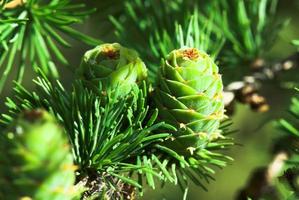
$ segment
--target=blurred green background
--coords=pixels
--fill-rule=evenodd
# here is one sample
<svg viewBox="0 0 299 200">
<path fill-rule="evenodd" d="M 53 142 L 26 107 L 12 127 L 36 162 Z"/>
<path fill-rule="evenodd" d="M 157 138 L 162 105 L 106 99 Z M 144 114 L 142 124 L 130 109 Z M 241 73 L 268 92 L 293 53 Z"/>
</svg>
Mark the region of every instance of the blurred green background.
<svg viewBox="0 0 299 200">
<path fill-rule="evenodd" d="M 274 81 L 265 84 L 262 90 L 262 94 L 266 96 L 272 109 L 266 113 L 255 113 L 247 106 L 241 105 L 237 105 L 232 119 L 234 123 L 234 129 L 239 130 L 233 136 L 238 144 L 231 149 L 227 153 L 234 158 L 234 162 L 231 162 L 230 165 L 222 170 L 218 170 L 215 176 L 215 180 L 208 185 L 208 191 L 203 191 L 202 188 L 191 185 L 189 190 L 188 199 L 217 200 L 227 200 L 234 199 L 237 193 L 246 183 L 251 173 L 256 167 L 265 166 L 271 161 L 271 145 L 273 141 L 279 134 L 275 127 L 273 120 L 283 117 L 288 117 L 287 109 L 290 101 L 290 97 L 294 94 L 294 90 L 281 87 L 282 82 L 291 80 L 299 82 L 299 70 L 284 74 Z M 122 13 L 121 0 L 84 1 L 89 7 L 98 7 L 98 12 L 94 14 L 83 24 L 78 26 L 78 30 L 98 38 L 106 42 L 115 42 L 114 29 L 108 18 L 109 14 L 113 13 L 116 15 Z M 282 32 L 273 49 L 269 50 L 268 59 L 274 62 L 286 57 L 297 50 L 289 43 L 293 39 L 299 38 L 299 0 L 280 0 L 278 16 L 290 18 L 290 22 Z M 155 200 L 166 199 L 173 200 L 182 199 L 183 195 L 182 191 L 177 187 L 165 185 L 162 189 L 153 190 L 147 189 L 142 200 Z M 82 44 L 76 41 L 72 41 L 73 45 L 72 49 L 65 49 L 65 52 L 72 66 L 77 67 L 83 54 L 89 47 Z M 61 81 L 68 87 L 73 77 L 73 72 L 69 71 L 65 67 L 60 67 L 61 75 Z M 6 89 L 1 97 L 0 109 L 4 111 L 4 103 L 5 97 L 13 95 L 11 89 L 14 84 L 7 84 Z M 23 84 L 28 88 L 33 88 L 32 80 L 34 73 L 28 73 Z M 9 78 L 13 79 L 13 75 Z"/>
</svg>

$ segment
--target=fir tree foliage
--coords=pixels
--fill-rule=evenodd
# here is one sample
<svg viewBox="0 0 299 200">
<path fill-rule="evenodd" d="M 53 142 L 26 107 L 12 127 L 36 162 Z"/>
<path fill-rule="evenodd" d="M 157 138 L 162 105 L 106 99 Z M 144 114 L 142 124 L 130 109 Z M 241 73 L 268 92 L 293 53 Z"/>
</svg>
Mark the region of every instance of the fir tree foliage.
<svg viewBox="0 0 299 200">
<path fill-rule="evenodd" d="M 59 46 L 70 48 L 71 44 L 60 34 L 63 33 L 70 37 L 91 45 L 97 44 L 101 41 L 90 37 L 71 27 L 74 24 L 83 22 L 86 16 L 94 12 L 94 9 L 86 9 L 84 4 L 74 4 L 69 0 L 61 0 L 63 1 L 53 0 L 47 2 L 40 0 L 31 0 L 21 1 L 1 1 L 0 24 L 0 65 L 3 74 L 0 80 L 0 90 L 1 92 L 8 78 L 14 68 L 17 73 L 17 81 L 21 81 L 28 66 L 33 67 L 39 66 L 48 77 L 58 77 L 56 65 L 56 60 L 65 65 L 68 65 L 68 62 Z"/>
<path fill-rule="evenodd" d="M 224 43 L 224 39 L 222 36 L 220 31 L 212 31 L 214 14 L 208 16 L 208 20 L 200 15 L 196 1 L 187 1 L 178 0 L 169 2 L 164 0 L 160 1 L 145 1 L 135 0 L 133 1 L 125 1 L 125 14 L 118 19 L 111 16 L 110 19 L 115 26 L 116 30 L 116 34 L 120 41 L 125 42 L 126 45 L 135 48 L 140 54 L 142 59 L 144 59 L 148 65 L 149 71 L 150 81 L 154 83 L 158 69 L 160 59 L 165 57 L 171 51 L 185 46 L 194 47 L 207 52 L 214 57 L 216 57 Z M 131 28 L 127 28 L 129 24 Z"/>
<path fill-rule="evenodd" d="M 162 107 L 155 108 L 150 99 L 152 88 L 145 83 L 146 76 L 144 64 L 135 51 L 113 44 L 122 50 L 115 54 L 110 51 L 102 53 L 101 45 L 86 54 L 80 67 L 81 74 L 72 85 L 72 89 L 68 90 L 58 81 L 53 81 L 52 77 L 57 78 L 56 68 L 53 59 L 58 59 L 61 63 L 68 64 L 57 44 L 68 47 L 69 43 L 59 34 L 61 32 L 92 45 L 97 44 L 97 41 L 74 30 L 69 26 L 80 21 L 93 10 L 85 10 L 81 4 L 73 4 L 68 0 L 59 1 L 52 0 L 47 4 L 38 0 L 29 0 L 12 9 L 5 7 L 9 1 L 2 1 L 1 13 L 0 36 L 1 47 L 0 64 L 6 66 L 4 75 L 0 80 L 0 90 L 4 84 L 9 73 L 14 65 L 15 54 L 20 56 L 18 82 L 22 79 L 26 63 L 29 62 L 38 71 L 39 77 L 35 79 L 36 91 L 32 92 L 17 83 L 14 90 L 16 94 L 14 98 L 7 98 L 6 104 L 9 112 L 2 117 L 2 125 L 7 126 L 24 110 L 42 108 L 53 114 L 62 125 L 71 145 L 74 161 L 78 168 L 78 183 L 83 182 L 85 176 L 98 181 L 95 196 L 101 199 L 122 198 L 118 193 L 121 188 L 119 182 L 130 185 L 142 191 L 145 181 L 152 189 L 157 187 L 157 180 L 161 183 L 169 182 L 180 185 L 186 192 L 190 181 L 206 189 L 205 184 L 212 180 L 216 167 L 223 168 L 231 159 L 221 151 L 233 145 L 232 139 L 228 137 L 231 122 L 223 120 L 222 84 L 214 59 L 221 54 L 227 38 L 223 37 L 222 27 L 217 27 L 218 14 L 213 12 L 204 16 L 201 11 L 209 9 L 213 4 L 203 7 L 194 7 L 195 1 L 138 0 L 124 1 L 126 13 L 119 18 L 109 17 L 116 27 L 119 39 L 126 45 L 137 50 L 149 68 L 150 82 L 155 83 L 157 76 L 167 76 L 158 71 L 160 61 L 175 49 L 190 47 L 210 53 L 212 58 L 203 52 L 205 59 L 198 68 L 206 69 L 201 73 L 194 73 L 201 77 L 200 84 L 183 87 L 176 85 L 173 96 L 178 97 L 182 94 L 190 95 L 201 83 L 203 96 L 186 98 L 189 103 L 179 105 L 177 114 L 188 105 L 196 105 L 196 112 L 202 111 L 204 113 L 189 114 L 188 118 L 198 122 L 196 131 L 185 138 L 177 135 L 181 127 L 160 116 L 164 112 Z M 183 141 L 190 136 L 196 143 L 186 143 L 182 150 L 177 145 L 177 140 Z M 88 187 L 86 195 L 93 194 L 92 182 L 83 184 Z M 196 134 L 202 131 L 209 132 L 209 137 L 202 139 Z M 188 68 L 189 65 L 196 68 L 197 64 L 184 60 L 188 63 L 178 62 Z M 190 82 L 194 81 L 191 73 L 183 73 L 183 77 L 187 77 Z M 126 84 L 126 93 L 120 88 Z M 186 113 L 181 112 L 180 118 L 184 118 Z M 222 117 L 213 119 L 217 113 Z M 207 114 L 210 120 L 203 120 Z M 212 103 L 206 101 L 212 98 Z M 142 78 L 137 77 L 142 73 Z M 77 11 L 83 9 L 82 13 Z"/>
<path fill-rule="evenodd" d="M 293 136 L 298 137 L 299 137 L 299 129 L 297 124 L 296 123 L 292 123 L 284 119 L 281 119 L 279 122 L 280 126 L 279 127 L 287 133 Z M 294 119 L 298 119 L 299 117 L 299 102 L 298 98 L 294 97 L 293 97 L 291 101 L 292 101 L 289 111 L 290 113 L 294 118 Z"/>
<path fill-rule="evenodd" d="M 257 58 L 264 58 L 265 55 L 273 45 L 277 37 L 279 32 L 287 22 L 287 20 L 281 19 L 277 19 L 277 8 L 278 0 L 254 0 L 250 1 L 244 0 L 231 0 L 227 1 L 216 1 L 215 5 L 210 8 L 217 11 L 221 14 L 215 16 L 215 25 L 220 29 L 221 29 L 227 40 L 226 45 L 223 50 L 224 57 L 224 61 L 229 64 L 237 64 L 241 62 L 245 62 L 252 61 Z"/>
<path fill-rule="evenodd" d="M 95 172 L 100 176 L 106 174 L 142 190 L 144 179 L 152 188 L 156 188 L 156 179 L 163 182 L 169 181 L 174 184 L 180 184 L 183 189 L 187 187 L 190 179 L 201 187 L 205 188 L 205 183 L 213 179 L 212 175 L 216 172 L 213 166 L 223 168 L 231 158 L 218 152 L 229 147 L 234 143 L 226 135 L 230 133 L 229 127 L 230 123 L 226 122 L 220 128 L 223 132 L 221 137 L 212 138 L 206 146 L 191 156 L 186 156 L 166 146 L 163 141 L 167 139 L 171 141 L 169 132 L 175 128 L 162 122 L 155 122 L 158 115 L 158 110 L 149 110 L 146 99 L 147 91 L 145 84 L 140 90 L 136 84 L 130 93 L 120 99 L 115 93 L 103 93 L 99 84 L 98 90 L 91 88 L 82 81 L 75 82 L 72 91 L 66 91 L 60 83 L 49 81 L 45 76 L 41 76 L 35 82 L 37 86 L 36 92 L 30 92 L 19 84 L 15 87 L 16 97 L 12 99 L 8 98 L 6 104 L 9 110 L 10 115 L 3 115 L 3 123 L 8 125 L 17 114 L 24 109 L 45 108 L 55 115 L 64 126 L 71 144 L 75 163 L 79 166 L 79 170 L 82 176 Z M 107 185 L 115 185 L 107 190 L 117 187 L 113 178 Z M 138 174 L 138 181 L 129 174 Z"/>
<path fill-rule="evenodd" d="M 288 20 L 282 19 L 277 19 L 277 6 L 278 0 L 236 0 L 220 1 L 216 0 L 210 1 L 182 1 L 178 0 L 172 1 L 169 5 L 169 1 L 125 1 L 126 9 L 125 14 L 118 18 L 110 17 L 116 29 L 116 36 L 128 46 L 131 46 L 140 52 L 141 56 L 148 64 L 150 78 L 151 82 L 155 82 L 160 59 L 164 57 L 171 51 L 185 46 L 194 47 L 206 52 L 221 62 L 222 68 L 227 67 L 236 67 L 242 63 L 248 65 L 257 59 L 265 57 L 267 52 L 271 48 L 278 36 L 279 31 L 285 26 Z M 247 69 L 237 69 L 242 73 Z M 176 10 L 179 6 L 179 12 Z"/>
<path fill-rule="evenodd" d="M 214 58 L 216 58 L 223 46 L 225 41 L 224 37 L 219 32 L 213 31 L 214 27 L 213 26 L 214 17 L 212 13 L 208 19 L 200 15 L 199 11 L 196 7 L 193 12 L 186 17 L 187 19 L 182 23 L 174 22 L 175 31 L 172 32 L 164 29 L 161 33 L 158 32 L 149 38 L 150 43 L 150 47 L 156 58 L 162 57 L 165 58 L 171 51 L 179 48 L 188 47 L 192 47 L 208 53 Z"/>
<path fill-rule="evenodd" d="M 78 72 L 79 77 L 96 87 L 99 82 L 105 84 L 109 83 L 110 89 L 114 90 L 115 83 L 120 83 L 119 89 L 121 93 L 126 94 L 131 85 L 136 84 L 146 77 L 146 72 L 144 63 L 137 57 L 137 53 L 118 44 L 114 43 L 115 44 L 103 44 L 87 52 L 84 57 Z M 206 89 L 206 93 L 211 96 L 215 96 L 215 103 L 212 98 L 213 105 L 208 105 L 206 97 L 201 97 L 200 99 L 196 98 L 190 101 L 195 104 L 200 103 L 200 101 L 204 102 L 199 110 L 205 108 L 208 110 L 213 110 L 214 108 L 218 111 L 207 111 L 216 114 L 218 112 L 221 117 L 224 111 L 222 97 L 222 83 L 219 75 L 217 75 L 217 68 L 210 57 L 202 52 L 198 57 L 204 56 L 206 60 L 201 63 L 204 66 L 200 66 L 192 72 L 202 78 L 203 78 L 202 87 Z M 166 147 L 164 143 L 162 148 L 155 145 L 156 147 L 176 154 L 175 158 L 180 158 L 178 161 L 185 166 L 190 164 L 179 157 L 187 155 L 185 153 L 187 148 L 193 148 L 196 152 L 198 146 L 188 146 L 188 144 L 182 146 L 178 145 L 174 151 Z M 207 130 L 203 127 L 209 127 L 213 126 L 214 133 L 211 133 L 212 135 L 209 140 L 212 138 L 217 140 L 219 135 L 221 138 L 221 134 L 217 134 L 220 121 L 216 119 L 214 122 L 211 118 L 210 122 L 203 117 L 202 119 L 198 119 L 198 123 L 206 125 L 197 128 L 197 131 L 203 132 Z M 199 137 L 195 134 L 190 134 L 189 140 L 190 139 L 200 138 L 202 143 L 206 143 L 205 139 Z M 190 76 L 191 73 L 185 73 L 187 79 L 190 79 L 190 83 L 194 83 L 193 76 Z M 187 88 L 178 87 L 174 89 L 181 94 Z M 178 137 L 175 141 L 168 142 L 175 146 L 179 143 L 176 141 L 182 139 Z M 153 159 L 154 163 L 158 160 L 150 157 L 145 159 L 144 164 L 151 161 L 147 159 Z M 162 118 L 160 115 L 161 121 L 169 122 L 170 119 Z M 192 48 L 196 57 L 198 52 L 195 48 Z M 170 181 L 174 181 L 176 179 L 168 175 Z M 158 107 L 160 113 L 164 114 L 164 110 Z M 152 180 L 149 184 L 154 188 L 154 183 Z M 161 96 L 162 99 L 169 100 L 169 98 L 165 98 L 165 96 Z M 210 82 L 215 78 L 215 84 Z M 196 72 L 203 70 L 203 74 Z M 211 86 L 204 86 L 203 82 Z M 200 160 L 203 158 L 198 157 L 194 160 L 198 159 Z M 199 148 L 204 150 L 205 144 L 204 146 Z M 190 72 L 193 70 L 186 67 Z M 177 114 L 183 116 L 182 112 Z M 175 138 L 176 134 L 171 136 Z M 204 115 L 209 113 L 203 112 Z M 162 131 L 169 132 L 168 130 L 164 130 Z M 210 72 L 214 74 L 211 76 Z M 107 89 L 105 86 L 104 91 Z M 190 52 L 187 49 L 186 52 Z M 191 65 L 197 65 L 189 63 Z M 213 132 L 211 129 L 209 132 Z M 208 68 L 213 68 L 214 70 Z"/>
<path fill-rule="evenodd" d="M 12 120 L 14 116 L 22 110 L 42 107 L 48 110 L 55 115 L 64 126 L 72 147 L 75 164 L 79 166 L 80 173 L 87 174 L 91 171 L 106 173 L 121 180 L 141 189 L 142 182 L 138 183 L 134 178 L 127 177 L 129 172 L 138 171 L 142 174 L 145 173 L 151 183 L 153 176 L 161 177 L 152 166 L 136 160 L 138 156 L 142 155 L 147 147 L 152 143 L 161 141 L 170 135 L 166 133 L 151 134 L 161 126 L 166 126 L 164 122 L 155 123 L 157 115 L 157 109 L 149 116 L 149 108 L 146 104 L 146 88 L 140 89 L 137 86 L 132 89 L 131 93 L 119 99 L 114 90 L 112 97 L 109 93 L 102 93 L 101 85 L 96 92 L 84 86 L 81 81 L 74 83 L 73 90 L 69 92 L 64 89 L 59 82 L 53 84 L 44 76 L 39 78 L 36 82 L 37 86 L 37 92 L 31 93 L 20 85 L 15 88 L 17 95 L 16 100 L 8 99 L 7 104 L 10 111 L 10 116 L 4 115 L 4 122 L 8 123 Z"/>
</svg>

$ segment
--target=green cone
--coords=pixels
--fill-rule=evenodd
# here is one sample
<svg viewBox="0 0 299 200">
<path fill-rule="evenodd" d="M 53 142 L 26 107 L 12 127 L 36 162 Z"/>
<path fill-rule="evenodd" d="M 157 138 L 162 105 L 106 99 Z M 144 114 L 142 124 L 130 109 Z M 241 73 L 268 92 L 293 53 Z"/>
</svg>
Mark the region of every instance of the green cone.
<svg viewBox="0 0 299 200">
<path fill-rule="evenodd" d="M 224 116 L 224 104 L 222 94 L 223 88 L 221 76 L 218 72 L 218 67 L 207 54 L 194 48 L 183 48 L 181 49 L 172 51 L 163 62 L 158 79 L 158 85 L 154 95 L 155 101 L 159 109 L 159 115 L 160 119 L 174 125 L 178 130 L 173 133 L 174 141 L 168 142 L 169 146 L 178 152 L 186 154 L 192 152 L 197 149 L 203 148 L 209 140 L 219 136 L 219 125 Z"/>
<path fill-rule="evenodd" d="M 82 60 L 80 67 L 77 71 L 77 76 L 85 80 L 90 81 L 97 87 L 101 83 L 104 90 L 114 90 L 117 86 L 123 95 L 124 95 L 131 91 L 132 85 L 139 82 L 143 80 L 147 77 L 147 70 L 145 65 L 139 57 L 136 51 L 126 48 L 117 43 L 111 44 L 104 44 L 100 45 L 93 49 L 86 52 Z"/>
<path fill-rule="evenodd" d="M 11 128 L 0 135 L 0 199 L 15 200 L 19 199 L 50 200 L 69 200 L 73 198 L 76 192 L 74 187 L 75 175 L 74 171 L 75 167 L 73 164 L 72 157 L 67 140 L 64 136 L 63 130 L 56 122 L 53 117 L 43 110 L 25 111 L 15 122 Z"/>
</svg>

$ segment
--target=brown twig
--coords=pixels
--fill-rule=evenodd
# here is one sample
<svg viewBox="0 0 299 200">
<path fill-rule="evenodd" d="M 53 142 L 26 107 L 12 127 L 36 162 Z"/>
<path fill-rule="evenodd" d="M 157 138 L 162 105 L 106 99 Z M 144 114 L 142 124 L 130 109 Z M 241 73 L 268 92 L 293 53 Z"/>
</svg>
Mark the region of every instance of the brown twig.
<svg viewBox="0 0 299 200">
<path fill-rule="evenodd" d="M 297 52 L 292 55 L 286 58 L 279 62 L 273 64 L 268 67 L 263 67 L 261 71 L 257 72 L 255 72 L 252 76 L 255 80 L 262 81 L 271 80 L 275 79 L 280 72 L 287 71 L 291 69 L 296 68 L 299 66 L 299 52 Z"/>
<path fill-rule="evenodd" d="M 253 73 L 249 76 L 245 76 L 242 81 L 236 81 L 231 83 L 225 87 L 224 92 L 224 99 L 226 107 L 228 111 L 228 115 L 232 114 L 233 112 L 234 103 L 237 101 L 245 104 L 249 104 L 252 110 L 259 112 L 265 112 L 269 110 L 269 106 L 266 100 L 266 98 L 259 94 L 259 90 L 263 82 L 276 79 L 279 74 L 284 71 L 287 71 L 294 68 L 298 68 L 299 64 L 299 52 L 297 52 L 292 55 L 286 58 L 281 61 L 271 64 L 267 66 L 264 60 L 258 59 L 252 64 Z"/>
</svg>

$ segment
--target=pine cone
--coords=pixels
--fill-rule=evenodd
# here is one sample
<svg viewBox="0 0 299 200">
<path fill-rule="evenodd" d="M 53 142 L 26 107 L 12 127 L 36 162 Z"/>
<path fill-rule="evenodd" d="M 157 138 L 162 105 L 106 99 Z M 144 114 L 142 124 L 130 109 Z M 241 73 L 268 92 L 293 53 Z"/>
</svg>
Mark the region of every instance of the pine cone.
<svg viewBox="0 0 299 200">
<path fill-rule="evenodd" d="M 159 115 L 160 119 L 174 125 L 178 130 L 173 133 L 174 141 L 170 142 L 172 148 L 174 148 L 177 152 L 186 153 L 192 152 L 199 148 L 203 148 L 209 140 L 219 136 L 219 128 L 220 122 L 224 117 L 224 105 L 222 93 L 223 91 L 222 79 L 218 71 L 218 67 L 208 55 L 194 48 L 183 48 L 171 52 L 163 63 L 160 72 L 158 80 L 158 86 L 154 95 L 155 101 L 159 110 Z"/>
<path fill-rule="evenodd" d="M 74 167 L 71 153 L 62 129 L 57 123 L 52 116 L 45 111 L 41 110 L 24 112 L 12 125 L 14 125 L 2 134 L 0 138 L 0 199 L 14 200 L 19 199 L 50 200 L 65 200 L 72 199 L 75 193 L 73 184 L 75 180 Z"/>
</svg>

